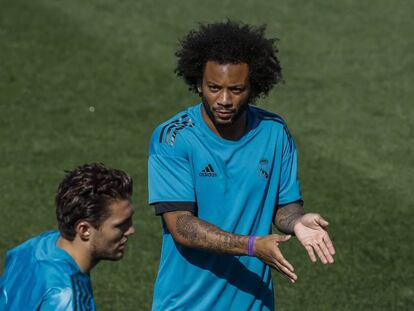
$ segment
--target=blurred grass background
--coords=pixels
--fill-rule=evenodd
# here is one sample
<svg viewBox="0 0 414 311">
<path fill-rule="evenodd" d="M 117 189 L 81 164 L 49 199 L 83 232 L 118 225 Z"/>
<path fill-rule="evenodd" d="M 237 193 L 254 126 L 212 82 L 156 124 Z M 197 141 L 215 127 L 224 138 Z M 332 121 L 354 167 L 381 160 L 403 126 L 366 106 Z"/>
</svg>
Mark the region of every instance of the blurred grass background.
<svg viewBox="0 0 414 311">
<path fill-rule="evenodd" d="M 102 262 L 92 273 L 98 310 L 150 310 L 153 285 L 157 270 L 161 239 L 160 223 L 147 203 L 146 161 L 148 140 L 154 127 L 177 112 L 198 101 L 173 74 L 175 63 L 174 53 L 179 39 L 200 22 L 223 21 L 226 17 L 252 24 L 268 24 L 267 35 L 279 38 L 280 57 L 284 71 L 285 83 L 278 86 L 268 98 L 258 101 L 260 106 L 284 116 L 298 144 L 302 187 L 307 210 L 319 212 L 330 221 L 330 233 L 337 247 L 336 263 L 332 266 L 312 265 L 301 247 L 294 240 L 283 248 L 285 256 L 295 267 L 300 279 L 295 285 L 274 274 L 278 310 L 410 310 L 414 305 L 414 256 L 412 239 L 414 156 L 414 94 L 412 86 L 414 75 L 413 2 L 380 0 L 314 1 L 164 1 L 0 0 L 0 272 L 3 268 L 6 250 L 33 235 L 55 226 L 54 195 L 64 170 L 96 160 L 126 170 L 135 178 L 134 194 L 136 234 L 123 261 L 119 263 Z"/>
</svg>

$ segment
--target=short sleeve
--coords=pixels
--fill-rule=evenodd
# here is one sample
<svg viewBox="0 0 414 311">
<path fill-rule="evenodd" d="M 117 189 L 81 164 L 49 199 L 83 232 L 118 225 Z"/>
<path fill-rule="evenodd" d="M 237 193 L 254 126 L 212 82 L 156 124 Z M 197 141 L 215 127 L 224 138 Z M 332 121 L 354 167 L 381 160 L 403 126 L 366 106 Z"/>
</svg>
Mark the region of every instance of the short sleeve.
<svg viewBox="0 0 414 311">
<path fill-rule="evenodd" d="M 158 139 L 158 131 L 156 130 L 153 135 L 150 145 L 150 153 L 148 161 L 148 178 L 149 204 L 153 204 L 163 202 L 195 202 L 195 196 L 193 174 L 191 165 L 189 159 L 189 147 L 181 136 L 178 134 L 173 144 L 168 144 L 163 141 Z"/>
<path fill-rule="evenodd" d="M 152 204 L 160 202 L 195 202 L 194 187 L 192 174 L 188 160 L 177 157 L 156 154 L 149 157 L 148 166 L 148 179 L 149 199 L 149 203 Z"/>
<path fill-rule="evenodd" d="M 298 177 L 297 158 L 297 153 L 295 144 L 293 139 L 287 129 L 285 128 L 283 135 L 282 163 L 281 166 L 280 183 L 278 201 L 278 205 L 286 204 L 300 200 L 302 198 L 301 194 L 300 185 Z"/>
</svg>

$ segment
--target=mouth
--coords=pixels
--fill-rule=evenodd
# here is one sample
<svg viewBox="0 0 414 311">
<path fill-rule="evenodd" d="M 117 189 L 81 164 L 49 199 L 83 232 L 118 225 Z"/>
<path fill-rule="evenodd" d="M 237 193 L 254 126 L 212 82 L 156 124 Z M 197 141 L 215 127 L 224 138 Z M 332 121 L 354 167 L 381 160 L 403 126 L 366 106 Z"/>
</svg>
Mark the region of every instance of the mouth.
<svg viewBox="0 0 414 311">
<path fill-rule="evenodd" d="M 221 119 L 229 119 L 234 115 L 235 111 L 233 110 L 227 110 L 219 109 L 221 110 L 215 109 L 214 108 L 214 112 L 217 117 Z"/>
<path fill-rule="evenodd" d="M 120 250 L 124 250 L 127 245 L 127 240 L 123 242 L 118 246 L 119 251 Z"/>
</svg>

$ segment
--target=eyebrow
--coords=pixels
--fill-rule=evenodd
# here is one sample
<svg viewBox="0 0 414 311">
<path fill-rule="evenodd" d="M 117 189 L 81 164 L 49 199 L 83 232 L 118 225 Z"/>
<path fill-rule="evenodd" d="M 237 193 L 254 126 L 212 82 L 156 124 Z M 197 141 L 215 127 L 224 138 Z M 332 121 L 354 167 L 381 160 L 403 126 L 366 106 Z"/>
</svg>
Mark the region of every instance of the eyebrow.
<svg viewBox="0 0 414 311">
<path fill-rule="evenodd" d="M 229 86 L 229 88 L 234 88 L 239 87 L 241 88 L 246 87 L 246 84 L 236 84 Z M 220 84 L 209 80 L 207 80 L 206 83 L 209 84 L 215 85 L 217 86 L 221 86 Z"/>
<path fill-rule="evenodd" d="M 132 220 L 133 215 L 135 214 L 135 210 L 133 210 L 130 216 L 121 222 L 113 224 L 116 226 L 121 226 L 127 223 Z"/>
<path fill-rule="evenodd" d="M 132 215 L 123 221 L 119 223 L 115 223 L 114 226 L 119 227 L 121 227 L 132 221 Z"/>
</svg>

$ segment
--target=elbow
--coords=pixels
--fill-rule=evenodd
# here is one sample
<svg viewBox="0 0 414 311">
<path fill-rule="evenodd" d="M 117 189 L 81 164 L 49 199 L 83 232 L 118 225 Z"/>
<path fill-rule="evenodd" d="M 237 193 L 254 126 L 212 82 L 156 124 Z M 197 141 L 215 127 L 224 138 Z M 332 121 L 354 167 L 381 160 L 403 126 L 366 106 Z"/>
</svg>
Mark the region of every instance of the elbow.
<svg viewBox="0 0 414 311">
<path fill-rule="evenodd" d="M 278 231 L 285 234 L 291 234 L 291 232 L 285 222 L 278 217 L 276 217 L 274 221 L 274 224 Z"/>
<path fill-rule="evenodd" d="M 286 233 L 286 228 L 279 223 L 277 222 L 273 223 L 275 224 L 275 226 L 279 232 L 284 233 L 286 234 L 287 232 Z"/>
<path fill-rule="evenodd" d="M 170 233 L 174 241 L 179 244 L 183 246 L 190 246 L 188 240 L 180 234 L 175 231 Z"/>
<path fill-rule="evenodd" d="M 166 226 L 174 241 L 179 244 L 185 246 L 192 247 L 194 241 L 197 237 L 197 231 L 195 227 L 194 220 L 195 217 L 191 214 L 185 213 L 168 213 L 164 215 L 164 219 Z"/>
</svg>

